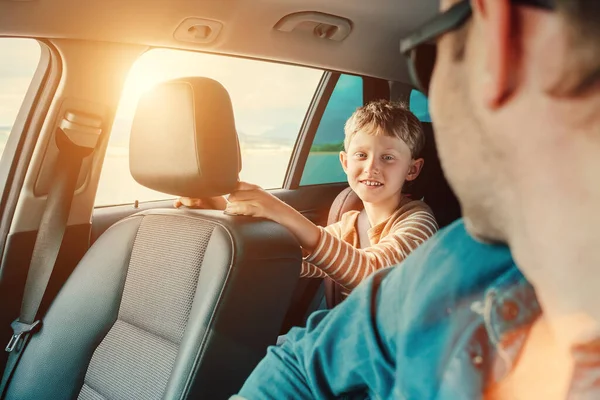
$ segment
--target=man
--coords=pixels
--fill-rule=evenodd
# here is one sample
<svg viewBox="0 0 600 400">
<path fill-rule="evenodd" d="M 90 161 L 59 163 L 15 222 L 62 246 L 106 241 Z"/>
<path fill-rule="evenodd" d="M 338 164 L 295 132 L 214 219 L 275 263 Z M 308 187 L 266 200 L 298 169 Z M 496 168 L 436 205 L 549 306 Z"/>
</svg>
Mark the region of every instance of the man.
<svg viewBox="0 0 600 400">
<path fill-rule="evenodd" d="M 337 309 L 313 314 L 305 329 L 294 329 L 283 346 L 272 348 L 239 393 L 246 399 L 329 398 L 459 399 L 464 398 L 600 398 L 600 304 L 595 293 L 600 281 L 600 123 L 600 4 L 597 0 L 442 0 L 440 16 L 401 43 L 404 52 L 416 58 L 413 68 L 423 89 L 429 88 L 431 111 L 442 164 L 462 206 L 464 219 L 441 231 L 385 276 L 379 273 L 364 282 Z M 430 40 L 437 40 L 437 59 L 430 83 L 426 61 L 432 59 Z"/>
</svg>

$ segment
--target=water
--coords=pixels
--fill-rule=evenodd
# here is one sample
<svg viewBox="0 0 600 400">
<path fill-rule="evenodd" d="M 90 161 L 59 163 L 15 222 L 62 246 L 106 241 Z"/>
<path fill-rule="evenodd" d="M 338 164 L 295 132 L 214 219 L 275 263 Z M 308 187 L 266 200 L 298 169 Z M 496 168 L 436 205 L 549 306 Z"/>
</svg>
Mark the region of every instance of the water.
<svg viewBox="0 0 600 400">
<path fill-rule="evenodd" d="M 308 158 L 306 164 L 301 180 L 301 185 L 310 185 L 331 183 L 338 182 L 343 182 L 347 180 L 347 178 L 341 166 L 339 158 L 339 153 L 311 153 Z"/>
</svg>

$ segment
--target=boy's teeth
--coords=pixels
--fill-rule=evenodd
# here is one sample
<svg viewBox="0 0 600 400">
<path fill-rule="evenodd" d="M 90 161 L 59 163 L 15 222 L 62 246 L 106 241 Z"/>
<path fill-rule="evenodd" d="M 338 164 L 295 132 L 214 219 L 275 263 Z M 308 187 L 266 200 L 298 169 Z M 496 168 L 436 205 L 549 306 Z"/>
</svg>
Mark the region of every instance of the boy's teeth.
<svg viewBox="0 0 600 400">
<path fill-rule="evenodd" d="M 365 184 L 369 186 L 380 186 L 381 184 L 382 183 L 370 181 L 364 181 Z"/>
</svg>

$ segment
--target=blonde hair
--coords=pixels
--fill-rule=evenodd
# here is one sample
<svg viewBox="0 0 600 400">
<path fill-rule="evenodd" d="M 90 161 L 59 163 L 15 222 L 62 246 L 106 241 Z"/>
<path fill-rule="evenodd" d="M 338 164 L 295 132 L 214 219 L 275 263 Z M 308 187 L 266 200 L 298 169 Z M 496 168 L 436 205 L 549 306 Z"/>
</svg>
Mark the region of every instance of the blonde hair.
<svg viewBox="0 0 600 400">
<path fill-rule="evenodd" d="M 397 102 L 393 102 L 386 100 L 377 100 L 358 108 L 347 121 L 344 129 L 345 133 L 344 148 L 347 150 L 352 139 L 359 131 L 365 131 L 373 135 L 381 135 L 398 138 L 406 143 L 411 151 L 412 158 L 417 158 L 425 145 L 425 137 L 422 126 L 419 120 L 408 108 L 404 103 Z"/>
</svg>

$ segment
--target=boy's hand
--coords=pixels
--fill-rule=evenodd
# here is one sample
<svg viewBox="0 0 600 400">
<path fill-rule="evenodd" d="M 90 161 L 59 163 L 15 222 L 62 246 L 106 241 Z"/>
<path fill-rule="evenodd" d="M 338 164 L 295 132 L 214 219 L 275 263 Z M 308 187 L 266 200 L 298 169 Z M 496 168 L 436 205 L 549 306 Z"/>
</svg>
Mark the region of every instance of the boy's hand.
<svg viewBox="0 0 600 400">
<path fill-rule="evenodd" d="M 228 198 L 229 202 L 225 209 L 225 213 L 236 215 L 243 215 L 257 217 L 267 218 L 277 222 L 279 217 L 286 212 L 288 206 L 280 200 L 263 189 L 256 185 L 244 182 L 239 182 L 235 191 Z"/>
<path fill-rule="evenodd" d="M 184 206 L 191 208 L 200 209 L 208 209 L 223 210 L 227 207 L 227 202 L 223 196 L 216 196 L 218 197 L 204 198 L 199 199 L 195 198 L 183 197 L 179 198 L 174 201 L 174 207 L 177 208 Z"/>
<path fill-rule="evenodd" d="M 320 237 L 320 231 L 317 226 L 292 207 L 264 190 L 258 186 L 240 181 L 235 191 L 228 197 L 229 203 L 225 209 L 225 213 L 237 215 L 243 215 L 267 218 L 284 226 L 293 234 L 304 249 L 311 251 L 315 248 Z"/>
</svg>

